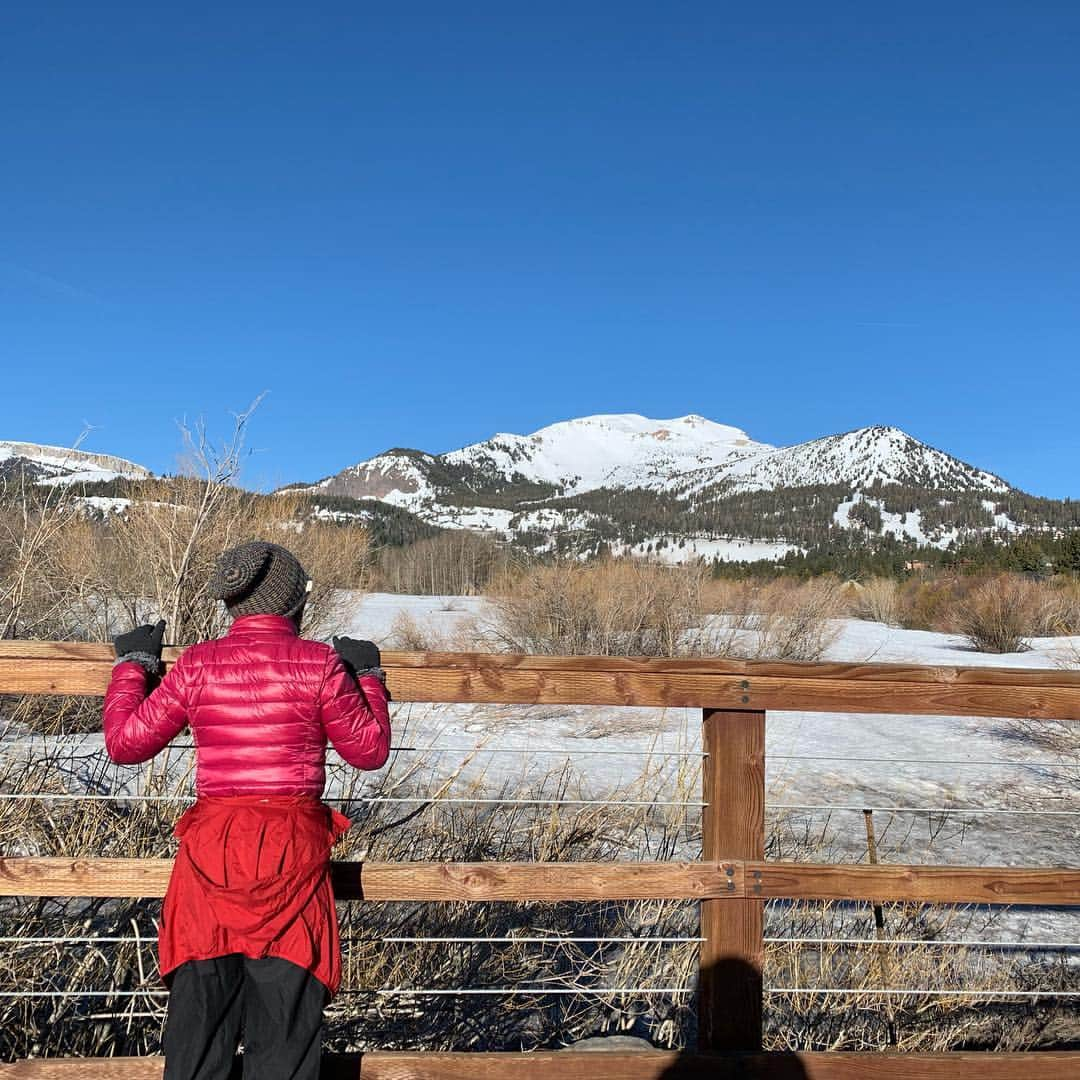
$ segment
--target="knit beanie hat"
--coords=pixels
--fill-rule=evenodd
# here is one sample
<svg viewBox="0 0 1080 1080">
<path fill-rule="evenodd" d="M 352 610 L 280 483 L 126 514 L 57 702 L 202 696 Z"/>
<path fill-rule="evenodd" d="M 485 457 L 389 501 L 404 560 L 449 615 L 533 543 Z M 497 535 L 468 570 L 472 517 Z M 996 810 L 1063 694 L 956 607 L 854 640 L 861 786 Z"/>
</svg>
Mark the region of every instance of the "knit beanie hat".
<svg viewBox="0 0 1080 1080">
<path fill-rule="evenodd" d="M 208 587 L 209 596 L 223 600 L 232 617 L 256 614 L 268 614 L 295 617 L 303 607 L 308 595 L 309 578 L 298 559 L 286 549 L 273 543 L 258 541 L 240 545 L 226 551 L 219 557 Z"/>
</svg>

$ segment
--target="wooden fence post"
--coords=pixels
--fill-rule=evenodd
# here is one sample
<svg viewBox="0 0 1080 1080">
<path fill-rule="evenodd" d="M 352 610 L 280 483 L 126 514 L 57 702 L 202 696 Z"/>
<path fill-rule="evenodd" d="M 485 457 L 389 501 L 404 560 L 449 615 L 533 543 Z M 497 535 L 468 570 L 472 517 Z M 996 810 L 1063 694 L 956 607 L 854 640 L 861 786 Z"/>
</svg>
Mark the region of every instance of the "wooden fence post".
<svg viewBox="0 0 1080 1080">
<path fill-rule="evenodd" d="M 700 1051 L 750 1051 L 762 1048 L 762 1022 L 763 900 L 751 898 L 706 900 L 701 903 L 701 935 L 698 1008 Z M 764 812 L 765 712 L 706 709 L 703 714 L 703 799 L 703 860 L 764 859 Z M 746 880 L 747 896 L 753 894 L 753 875 Z"/>
</svg>

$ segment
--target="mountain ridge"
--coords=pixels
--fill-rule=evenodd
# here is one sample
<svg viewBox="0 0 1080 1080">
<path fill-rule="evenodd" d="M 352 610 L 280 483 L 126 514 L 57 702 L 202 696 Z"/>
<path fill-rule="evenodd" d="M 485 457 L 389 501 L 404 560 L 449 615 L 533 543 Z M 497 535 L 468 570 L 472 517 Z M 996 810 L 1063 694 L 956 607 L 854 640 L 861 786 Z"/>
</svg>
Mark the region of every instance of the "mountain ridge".
<svg viewBox="0 0 1080 1080">
<path fill-rule="evenodd" d="M 395 546 L 433 537 L 441 530 L 470 529 L 538 555 L 640 554 L 677 562 L 691 559 L 752 561 L 862 551 L 894 553 L 929 547 L 945 551 L 983 542 L 1007 544 L 1032 530 L 1055 537 L 1080 526 L 1080 502 L 1036 498 L 1008 484 L 1004 479 L 924 443 L 896 427 L 878 424 L 783 447 L 756 441 L 743 429 L 692 414 L 665 420 L 630 414 L 601 414 L 559 422 L 525 435 L 505 433 L 440 454 L 397 446 L 313 483 L 296 483 L 277 490 L 301 495 L 314 518 L 367 523 L 376 544 Z M 83 482 L 86 503 L 103 511 L 140 497 L 131 482 L 151 478 L 150 471 L 124 458 L 28 443 L 0 442 L 0 480 L 21 469 L 40 484 Z"/>
<path fill-rule="evenodd" d="M 756 441 L 742 429 L 695 414 L 664 420 L 633 414 L 600 414 L 551 424 L 528 435 L 500 432 L 488 439 L 442 454 L 399 448 L 354 464 L 312 485 L 290 485 L 289 490 L 356 501 L 357 507 L 377 499 L 440 528 L 475 528 L 539 551 L 686 552 L 686 556 L 727 557 L 752 545 L 755 557 L 777 558 L 823 541 L 869 542 L 870 537 L 945 547 L 978 534 L 1008 534 L 1050 524 L 1023 505 L 1016 512 L 1000 503 L 1033 499 L 995 475 L 924 443 L 895 426 L 875 425 L 782 447 Z"/>
</svg>

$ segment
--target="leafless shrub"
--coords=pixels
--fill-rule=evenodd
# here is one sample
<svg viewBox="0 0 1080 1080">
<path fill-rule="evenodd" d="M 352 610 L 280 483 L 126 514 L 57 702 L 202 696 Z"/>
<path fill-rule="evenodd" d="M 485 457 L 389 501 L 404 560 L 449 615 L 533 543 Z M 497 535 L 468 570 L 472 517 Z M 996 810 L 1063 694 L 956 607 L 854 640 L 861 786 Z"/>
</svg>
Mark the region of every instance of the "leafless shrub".
<svg viewBox="0 0 1080 1080">
<path fill-rule="evenodd" d="M 772 658 L 797 661 L 819 660 L 839 634 L 839 626 L 836 621 L 843 612 L 844 605 L 840 584 L 833 578 L 817 578 L 794 589 L 773 588 L 764 592 L 756 629 L 760 635 L 755 654 L 756 658 Z"/>
<path fill-rule="evenodd" d="M 909 628 L 968 635 L 968 631 L 982 622 L 987 624 L 989 640 L 1022 645 L 1023 639 L 1035 636 L 1055 636 L 1080 633 L 1080 581 L 1064 575 L 1048 579 L 1037 579 L 1014 573 L 1003 573 L 994 576 L 947 574 L 914 578 L 898 586 L 899 624 Z M 1012 616 L 1007 618 L 1006 607 L 1012 608 Z"/>
<path fill-rule="evenodd" d="M 993 653 L 1008 653 L 1021 651 L 1029 647 L 1028 639 L 1039 634 L 1045 627 L 1047 613 L 1045 592 L 1037 584 L 1016 576 L 1003 576 L 982 582 L 960 603 L 956 617 L 957 627 L 975 650 Z"/>
<path fill-rule="evenodd" d="M 820 660 L 839 633 L 839 619 L 846 611 L 842 584 L 835 578 L 823 577 L 800 583 L 776 581 L 765 584 L 741 583 L 710 591 L 710 604 L 715 614 L 704 635 L 708 651 L 714 654 L 749 659 L 776 659 L 798 661 Z"/>
<path fill-rule="evenodd" d="M 66 601 L 69 591 L 81 585 L 84 575 L 82 569 L 63 566 L 60 557 L 63 536 L 77 518 L 78 510 L 71 486 L 63 483 L 39 485 L 23 470 L 0 481 L 0 640 L 33 637 L 68 636 L 71 620 Z M 73 573 L 73 579 L 67 578 L 65 571 Z"/>
<path fill-rule="evenodd" d="M 675 656 L 694 650 L 692 632 L 700 628 L 703 614 L 701 599 L 706 572 L 698 567 L 670 567 L 639 559 L 610 560 L 587 564 L 567 561 L 536 568 L 520 577 L 503 594 L 492 597 L 491 637 L 504 651 L 564 655 L 602 655 Z"/>
<path fill-rule="evenodd" d="M 403 609 L 396 614 L 391 624 L 391 635 L 387 644 L 396 649 L 415 652 L 446 651 L 444 639 L 433 631 L 430 625 L 423 625 L 409 612 Z"/>
<path fill-rule="evenodd" d="M 1080 580 L 1073 577 L 1061 575 L 1047 584 L 1048 595 L 1045 604 L 1040 632 L 1047 636 L 1070 635 L 1080 634 Z"/>
<path fill-rule="evenodd" d="M 900 582 L 890 578 L 874 578 L 864 583 L 851 583 L 848 588 L 850 608 L 856 618 L 882 623 L 889 626 L 899 626 L 901 622 Z"/>
<path fill-rule="evenodd" d="M 1058 762 L 1076 765 L 1058 774 L 1059 779 L 1070 784 L 1075 790 L 1080 791 L 1080 724 L 1073 720 L 1030 718 L 1014 719 L 1011 724 L 1031 743 L 1042 748 L 1057 758 Z M 1069 671 L 1080 671 L 1080 642 L 1071 641 L 1058 652 L 1055 663 L 1059 668 Z"/>
<path fill-rule="evenodd" d="M 379 551 L 376 562 L 374 587 L 379 590 L 417 595 L 476 595 L 488 588 L 509 570 L 514 560 L 508 548 L 489 536 L 465 529 L 446 531 L 436 536 L 402 547 L 387 547 Z"/>
<path fill-rule="evenodd" d="M 299 495 L 260 496 L 235 485 L 243 456 L 243 439 L 250 411 L 237 417 L 233 435 L 225 446 L 215 449 L 202 428 L 182 432 L 193 472 L 172 479 L 140 482 L 126 511 L 100 519 L 81 512 L 77 489 L 65 484 L 44 488 L 25 483 L 0 502 L 0 630 L 7 636 L 102 640 L 141 621 L 164 617 L 168 622 L 168 640 L 182 644 L 220 635 L 229 621 L 223 606 L 205 592 L 215 559 L 223 549 L 248 540 L 265 539 L 282 543 L 297 554 L 315 581 L 305 615 L 305 632 L 318 637 L 340 622 L 343 590 L 365 586 L 370 566 L 368 535 L 362 528 L 311 521 Z"/>
<path fill-rule="evenodd" d="M 946 575 L 938 577 L 915 577 L 904 583 L 900 589 L 901 624 L 906 628 L 951 633 L 959 632 L 957 621 L 957 612 L 960 604 L 973 584 L 972 580 L 955 575 Z"/>
</svg>

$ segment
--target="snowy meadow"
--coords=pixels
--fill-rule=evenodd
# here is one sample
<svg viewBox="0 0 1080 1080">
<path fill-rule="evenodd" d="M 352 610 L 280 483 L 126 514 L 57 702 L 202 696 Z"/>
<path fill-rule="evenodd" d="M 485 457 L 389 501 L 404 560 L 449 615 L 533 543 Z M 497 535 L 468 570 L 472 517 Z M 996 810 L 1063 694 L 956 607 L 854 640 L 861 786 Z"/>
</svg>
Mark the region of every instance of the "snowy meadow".
<svg viewBox="0 0 1080 1080">
<path fill-rule="evenodd" d="M 336 856 L 380 860 L 580 860 L 697 858 L 701 851 L 700 711 L 621 707 L 400 704 L 394 707 L 394 754 L 379 774 L 358 774 L 330 754 L 327 796 L 355 821 Z M 347 988 L 330 1010 L 330 1047 L 514 1048 L 564 1046 L 589 1037 L 629 1034 L 657 1047 L 693 1044 L 697 917 L 693 903 L 342 905 Z M 767 857 L 855 863 L 868 860 L 868 815 L 879 861 L 965 865 L 1074 866 L 1080 856 L 1080 762 L 1037 725 L 1002 719 L 770 712 L 767 727 Z M 1071 994 L 1080 990 L 1080 918 L 1069 910 L 887 905 L 877 931 L 871 905 L 769 903 L 766 923 L 766 1041 L 776 1048 L 909 1048 L 1067 1046 L 1079 1037 L 1070 998 L 1023 997 L 1034 990 Z M 2 1008 L 5 1058 L 36 1052 L 127 1053 L 156 1050 L 164 1001 L 154 973 L 155 901 L 9 903 L 2 946 Z M 184 734 L 158 761 L 132 769 L 107 762 L 90 700 L 61 702 L 7 703 L 1 781 L 6 800 L 0 838 L 4 854 L 165 856 L 172 852 L 171 824 L 191 795 L 193 748 Z M 394 647 L 474 648 L 509 632 L 496 598 L 341 593 L 335 599 L 336 630 Z M 1047 668 L 1069 664 L 1080 647 L 1080 635 L 1031 639 L 1023 653 L 976 653 L 964 637 L 842 617 L 818 627 L 821 658 L 840 661 Z M 769 625 L 714 612 L 696 630 L 754 655 Z M 31 986 L 64 997 L 24 997 Z"/>
</svg>

